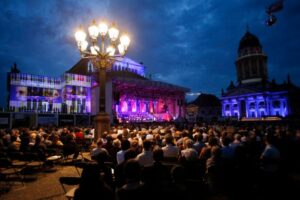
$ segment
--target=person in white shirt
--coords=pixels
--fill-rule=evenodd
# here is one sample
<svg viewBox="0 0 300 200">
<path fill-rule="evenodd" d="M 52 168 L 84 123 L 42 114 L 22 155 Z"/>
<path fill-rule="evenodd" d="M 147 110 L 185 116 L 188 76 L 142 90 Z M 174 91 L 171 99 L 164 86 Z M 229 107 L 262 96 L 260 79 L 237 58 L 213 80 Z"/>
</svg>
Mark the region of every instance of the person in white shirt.
<svg viewBox="0 0 300 200">
<path fill-rule="evenodd" d="M 130 142 L 127 140 L 123 140 L 121 143 L 121 150 L 117 152 L 116 159 L 117 157 L 117 163 L 120 164 L 125 160 L 124 156 L 127 149 L 128 150 L 130 147 Z"/>
<path fill-rule="evenodd" d="M 171 158 L 169 157 L 173 157 L 177 158 L 179 154 L 179 150 L 177 146 L 175 146 L 173 142 L 174 140 L 172 135 L 171 134 L 167 134 L 165 137 L 166 146 L 162 148 L 164 155 L 164 157 Z"/>
<path fill-rule="evenodd" d="M 193 148 L 193 141 L 190 139 L 186 139 L 184 142 L 184 148 L 181 152 L 181 157 L 185 158 L 187 162 L 188 161 L 193 161 L 197 159 L 198 155 L 197 151 Z"/>
<path fill-rule="evenodd" d="M 138 155 L 137 155 L 136 159 L 141 166 L 149 166 L 153 165 L 154 161 L 153 158 L 152 147 L 152 143 L 150 141 L 146 140 L 143 143 L 143 152 Z"/>
</svg>

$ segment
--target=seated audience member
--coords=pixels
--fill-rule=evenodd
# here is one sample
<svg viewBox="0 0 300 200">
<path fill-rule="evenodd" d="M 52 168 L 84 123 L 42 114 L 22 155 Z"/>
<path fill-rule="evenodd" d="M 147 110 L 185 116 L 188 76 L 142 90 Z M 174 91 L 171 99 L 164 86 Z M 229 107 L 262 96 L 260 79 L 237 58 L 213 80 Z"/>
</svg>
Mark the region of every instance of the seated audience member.
<svg viewBox="0 0 300 200">
<path fill-rule="evenodd" d="M 92 165 L 86 165 L 83 170 L 80 178 L 80 182 L 79 187 L 75 192 L 74 196 L 74 200 L 83 200 L 88 199 L 90 200 L 97 199 L 114 200 L 114 193 L 112 189 L 106 184 L 100 174 L 98 169 Z"/>
<path fill-rule="evenodd" d="M 201 151 L 204 146 L 205 148 L 205 143 L 203 142 L 203 138 L 202 134 L 198 133 L 197 133 L 193 135 L 194 139 L 195 142 L 193 146 L 194 148 L 198 153 L 198 155 Z"/>
<path fill-rule="evenodd" d="M 130 149 L 135 152 L 136 156 L 142 152 L 142 148 L 139 146 L 139 142 L 138 139 L 133 139 L 131 143 L 131 145 Z"/>
<path fill-rule="evenodd" d="M 145 190 L 143 185 L 140 181 L 141 166 L 139 164 L 135 159 L 131 159 L 126 162 L 126 163 L 124 167 L 124 173 L 126 177 L 126 184 L 124 185 L 120 188 L 116 190 L 116 196 L 118 200 L 140 200 L 141 198 L 148 199 L 144 196 L 146 195 Z"/>
<path fill-rule="evenodd" d="M 92 159 L 95 160 L 96 156 L 101 152 L 105 152 L 108 156 L 109 155 L 107 150 L 104 148 L 103 147 L 103 142 L 102 138 L 99 138 L 97 141 L 97 147 L 92 150 L 90 154 Z"/>
<path fill-rule="evenodd" d="M 182 166 L 176 165 L 175 164 L 171 170 L 171 181 L 172 179 L 171 187 L 170 198 L 168 199 L 177 200 L 190 199 L 189 197 L 187 185 L 186 187 L 186 177 L 185 170 Z"/>
<path fill-rule="evenodd" d="M 260 159 L 262 162 L 263 171 L 265 172 L 265 175 L 271 175 L 269 176 L 275 175 L 278 173 L 279 169 L 280 153 L 278 149 L 274 146 L 274 136 L 270 135 L 267 135 L 265 138 L 265 148 L 261 155 Z"/>
<path fill-rule="evenodd" d="M 200 153 L 199 157 L 204 163 L 205 164 L 207 159 L 211 156 L 211 148 L 215 146 L 218 146 L 218 139 L 214 137 L 209 137 L 208 140 L 208 145 L 202 148 L 201 152 Z"/>
<path fill-rule="evenodd" d="M 234 140 L 230 145 L 231 147 L 235 149 L 237 147 L 241 145 L 242 145 L 241 140 L 241 135 L 238 133 L 237 132 L 234 136 Z"/>
<path fill-rule="evenodd" d="M 10 144 L 9 144 L 7 149 L 9 153 L 10 152 L 16 152 L 20 150 L 20 144 L 21 143 L 17 142 L 17 138 L 15 136 L 11 136 L 10 140 Z"/>
<path fill-rule="evenodd" d="M 235 151 L 234 153 L 234 149 L 231 145 L 230 147 L 229 145 L 231 141 L 232 140 L 228 137 L 224 137 L 222 141 L 223 148 L 222 146 L 221 150 L 222 154 L 222 158 L 226 160 L 232 160 L 234 157 Z"/>
<path fill-rule="evenodd" d="M 74 154 L 73 157 L 73 159 L 76 159 L 78 156 L 80 151 L 78 146 L 75 140 L 74 141 L 74 137 L 70 135 L 69 134 L 66 138 L 66 140 L 63 146 L 63 152 L 64 156 L 66 156 Z"/>
<path fill-rule="evenodd" d="M 222 168 L 223 166 L 221 154 L 221 150 L 218 146 L 214 146 L 211 150 L 211 156 L 206 162 L 206 173 L 207 183 L 211 192 L 213 193 L 217 193 L 221 191 L 222 186 L 223 176 Z"/>
<path fill-rule="evenodd" d="M 21 140 L 20 149 L 21 152 L 26 152 L 30 151 L 30 144 L 29 146 L 30 140 L 30 135 L 28 130 L 24 130 L 20 137 Z"/>
<path fill-rule="evenodd" d="M 197 151 L 193 148 L 193 141 L 191 139 L 188 139 L 184 140 L 184 148 L 181 152 L 181 158 L 182 158 L 187 161 L 195 161 L 197 159 L 198 155 Z"/>
<path fill-rule="evenodd" d="M 35 140 L 35 143 L 31 150 L 33 151 L 31 152 L 37 153 L 41 159 L 45 159 L 46 155 L 45 156 L 46 150 L 47 148 L 45 144 L 41 142 L 41 136 L 37 136 Z"/>
<path fill-rule="evenodd" d="M 174 140 L 173 136 L 171 134 L 167 134 L 165 137 L 166 146 L 164 147 L 162 147 L 162 149 L 164 156 L 165 157 L 169 158 L 170 157 L 177 158 L 179 154 L 179 150 L 177 146 L 175 146 L 173 142 Z"/>
<path fill-rule="evenodd" d="M 154 159 L 153 161 L 152 144 L 150 141 L 146 140 L 143 143 L 143 152 L 138 155 L 137 155 L 136 159 L 141 166 L 148 166 L 153 165 Z"/>
<path fill-rule="evenodd" d="M 118 188 L 122 186 L 126 183 L 125 180 L 126 180 L 124 171 L 124 167 L 126 163 L 129 159 L 134 159 L 136 156 L 136 152 L 134 150 L 130 149 L 129 149 L 125 151 L 124 157 L 124 161 L 116 166 L 115 171 L 115 179 L 116 185 Z"/>
<path fill-rule="evenodd" d="M 149 195 L 152 195 L 153 199 L 156 197 L 165 193 L 165 187 L 168 186 L 169 180 L 170 182 L 169 170 L 166 166 L 162 164 L 163 158 L 164 160 L 163 151 L 158 147 L 160 146 L 156 146 L 153 151 L 153 155 L 154 163 L 152 166 L 144 167 L 142 171 L 142 179 L 145 184 L 145 187 L 148 192 L 149 190 Z"/>
<path fill-rule="evenodd" d="M 123 140 L 121 143 L 121 150 L 117 152 L 116 159 L 117 157 L 117 164 L 119 164 L 123 162 L 124 161 L 124 157 L 126 150 L 128 150 L 130 147 L 130 142 L 127 140 Z"/>
</svg>

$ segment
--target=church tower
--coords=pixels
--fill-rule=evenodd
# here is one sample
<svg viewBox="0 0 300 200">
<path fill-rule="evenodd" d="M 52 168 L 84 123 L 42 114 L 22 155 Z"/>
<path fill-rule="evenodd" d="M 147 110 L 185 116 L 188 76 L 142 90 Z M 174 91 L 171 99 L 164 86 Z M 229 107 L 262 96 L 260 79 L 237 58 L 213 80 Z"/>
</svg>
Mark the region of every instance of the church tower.
<svg viewBox="0 0 300 200">
<path fill-rule="evenodd" d="M 262 48 L 262 46 L 258 38 L 247 30 L 247 31 L 240 41 L 238 51 L 238 57 L 235 63 L 236 67 L 238 82 L 240 84 L 259 82 L 260 82 L 264 81 L 268 79 L 267 62 L 267 56 L 263 53 Z"/>
</svg>

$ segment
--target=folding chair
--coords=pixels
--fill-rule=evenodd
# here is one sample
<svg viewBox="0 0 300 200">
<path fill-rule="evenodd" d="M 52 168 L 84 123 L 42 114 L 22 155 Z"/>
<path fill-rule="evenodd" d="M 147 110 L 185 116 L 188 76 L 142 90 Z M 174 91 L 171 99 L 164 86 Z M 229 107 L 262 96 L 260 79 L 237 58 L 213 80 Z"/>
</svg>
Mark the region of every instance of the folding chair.
<svg viewBox="0 0 300 200">
<path fill-rule="evenodd" d="M 65 195 L 68 199 L 73 199 L 75 192 L 79 185 L 80 181 L 80 177 L 61 177 L 60 176 L 59 181 L 64 191 Z M 73 187 L 69 190 L 66 189 L 65 185 L 71 186 L 75 186 Z"/>
<path fill-rule="evenodd" d="M 14 177 L 21 181 L 22 185 L 24 185 L 23 179 L 20 174 L 22 168 L 17 168 L 13 166 L 11 160 L 10 160 L 7 158 L 0 158 L 0 182 L 8 183 L 13 180 Z M 9 183 L 8 185 L 10 185 Z"/>
</svg>

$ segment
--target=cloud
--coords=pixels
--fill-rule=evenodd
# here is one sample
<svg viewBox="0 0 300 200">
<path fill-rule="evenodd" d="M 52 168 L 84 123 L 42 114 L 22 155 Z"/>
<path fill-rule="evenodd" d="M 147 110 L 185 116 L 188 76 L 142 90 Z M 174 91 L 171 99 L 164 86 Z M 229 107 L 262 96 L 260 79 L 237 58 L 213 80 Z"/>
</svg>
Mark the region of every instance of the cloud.
<svg viewBox="0 0 300 200">
<path fill-rule="evenodd" d="M 300 40 L 300 28 L 300 1 L 285 1 L 285 9 L 277 14 L 278 23 L 270 28 L 263 25 L 266 19 L 265 8 L 270 1 L 252 0 L 233 0 L 229 1 L 219 0 L 114 0 L 53 0 L 49 1 L 29 0 L 25 1 L 11 0 L 2 0 L 0 4 L 0 54 L 1 78 L 5 76 L 13 62 L 17 62 L 22 71 L 35 74 L 41 74 L 58 76 L 68 69 L 78 61 L 79 57 L 73 34 L 81 23 L 87 27 L 92 19 L 105 19 L 111 22 L 116 20 L 120 29 L 126 31 L 133 39 L 127 55 L 139 62 L 143 61 L 147 68 L 147 74 L 153 74 L 155 78 L 187 87 L 194 91 L 208 92 L 220 95 L 221 88 L 226 88 L 231 80 L 236 80 L 235 63 L 239 41 L 245 32 L 247 23 L 250 27 L 250 31 L 259 37 L 265 52 L 269 58 L 269 69 L 270 77 L 276 77 L 280 81 L 284 79 L 287 73 L 299 74 Z M 300 79 L 294 76 L 295 82 L 300 86 Z M 5 85 L 1 84 L 0 89 L 4 91 Z"/>
</svg>

